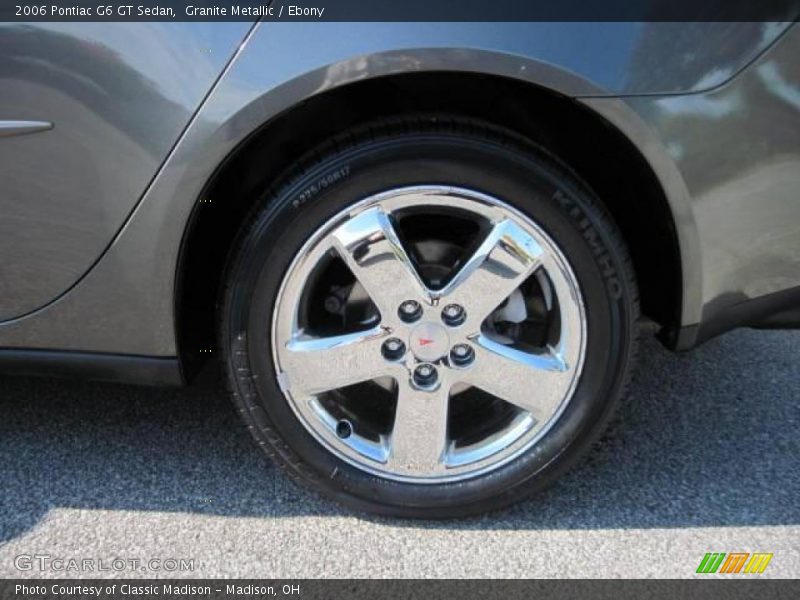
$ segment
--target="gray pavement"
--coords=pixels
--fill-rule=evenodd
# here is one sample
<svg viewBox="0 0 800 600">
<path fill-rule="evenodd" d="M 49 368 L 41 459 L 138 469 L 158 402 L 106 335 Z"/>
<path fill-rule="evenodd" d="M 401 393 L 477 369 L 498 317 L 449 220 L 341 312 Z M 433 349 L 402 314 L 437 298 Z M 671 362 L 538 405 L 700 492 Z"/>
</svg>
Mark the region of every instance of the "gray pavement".
<svg viewBox="0 0 800 600">
<path fill-rule="evenodd" d="M 112 559 L 193 558 L 194 570 L 181 572 L 122 571 L 124 576 L 379 577 L 691 577 L 704 552 L 773 552 L 774 558 L 762 577 L 800 576 L 800 333 L 737 331 L 686 355 L 671 355 L 652 340 L 645 340 L 632 390 L 607 434 L 582 463 L 547 492 L 517 507 L 476 519 L 433 523 L 357 517 L 298 488 L 262 459 L 223 395 L 207 391 L 151 389 L 117 385 L 7 377 L 0 380 L 0 576 L 64 576 L 60 571 L 17 571 L 14 557 L 31 555 L 102 560 L 107 568 Z M 108 571 L 84 573 L 94 577 L 115 575 Z"/>
</svg>

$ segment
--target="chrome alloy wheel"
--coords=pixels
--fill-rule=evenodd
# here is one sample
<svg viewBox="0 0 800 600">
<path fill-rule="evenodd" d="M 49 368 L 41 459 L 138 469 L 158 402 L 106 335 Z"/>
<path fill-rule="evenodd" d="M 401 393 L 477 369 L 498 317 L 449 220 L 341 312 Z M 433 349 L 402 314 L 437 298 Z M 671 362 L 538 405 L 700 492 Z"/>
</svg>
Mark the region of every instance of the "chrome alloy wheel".
<svg viewBox="0 0 800 600">
<path fill-rule="evenodd" d="M 419 186 L 394 189 L 368 198 L 339 213 L 314 233 L 290 265 L 277 296 L 272 325 L 273 357 L 280 387 L 301 424 L 327 449 L 357 468 L 382 477 L 414 483 L 438 483 L 461 480 L 491 471 L 519 457 L 542 438 L 567 406 L 581 373 L 586 345 L 586 313 L 576 278 L 562 253 L 548 235 L 526 216 L 498 199 L 471 190 L 441 186 Z"/>
</svg>

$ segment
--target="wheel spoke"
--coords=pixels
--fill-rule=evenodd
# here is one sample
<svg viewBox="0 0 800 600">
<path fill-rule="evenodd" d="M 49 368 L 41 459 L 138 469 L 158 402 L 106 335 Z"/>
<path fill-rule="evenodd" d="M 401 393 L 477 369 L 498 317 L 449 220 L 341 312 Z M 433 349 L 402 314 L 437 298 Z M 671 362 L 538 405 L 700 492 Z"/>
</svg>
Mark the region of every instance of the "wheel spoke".
<svg viewBox="0 0 800 600">
<path fill-rule="evenodd" d="M 478 331 L 483 320 L 505 300 L 538 268 L 543 251 L 537 242 L 526 232 L 509 219 L 496 224 L 481 244 L 441 293 L 448 303 L 452 301 L 468 308 L 465 328 Z"/>
<path fill-rule="evenodd" d="M 476 344 L 476 358 L 473 366 L 461 374 L 461 380 L 529 412 L 539 421 L 549 418 L 557 409 L 559 404 L 565 397 L 572 378 L 571 366 L 552 350 L 548 354 L 536 355 L 524 352 L 496 342 L 483 336 L 474 340 Z"/>
<path fill-rule="evenodd" d="M 447 443 L 447 430 L 449 391 L 444 386 L 434 391 L 425 391 L 413 389 L 406 381 L 400 381 L 394 424 L 390 440 L 391 445 L 388 466 L 411 475 L 418 474 L 426 474 L 443 470 L 444 464 L 443 458 Z"/>
<path fill-rule="evenodd" d="M 377 206 L 365 211 L 346 222 L 334 232 L 335 247 L 378 308 L 384 320 L 393 318 L 400 303 L 405 300 L 427 300 L 429 295 L 412 262 L 405 250 L 387 214 Z"/>
<path fill-rule="evenodd" d="M 381 327 L 369 331 L 322 338 L 294 339 L 287 344 L 283 362 L 282 385 L 297 399 L 369 380 L 389 373 L 390 367 L 381 355 L 381 344 L 387 333 Z"/>
</svg>

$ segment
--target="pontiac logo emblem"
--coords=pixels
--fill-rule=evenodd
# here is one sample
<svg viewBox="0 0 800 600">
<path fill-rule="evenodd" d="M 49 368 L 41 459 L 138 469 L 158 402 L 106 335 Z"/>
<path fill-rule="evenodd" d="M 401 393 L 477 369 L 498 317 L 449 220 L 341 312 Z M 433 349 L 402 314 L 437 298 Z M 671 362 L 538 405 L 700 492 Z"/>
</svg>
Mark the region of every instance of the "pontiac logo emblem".
<svg viewBox="0 0 800 600">
<path fill-rule="evenodd" d="M 410 336 L 410 342 L 411 350 L 417 358 L 422 361 L 435 361 L 442 357 L 449 350 L 449 341 L 447 332 L 443 326 L 437 323 L 429 322 L 422 322 L 415 327 Z"/>
</svg>

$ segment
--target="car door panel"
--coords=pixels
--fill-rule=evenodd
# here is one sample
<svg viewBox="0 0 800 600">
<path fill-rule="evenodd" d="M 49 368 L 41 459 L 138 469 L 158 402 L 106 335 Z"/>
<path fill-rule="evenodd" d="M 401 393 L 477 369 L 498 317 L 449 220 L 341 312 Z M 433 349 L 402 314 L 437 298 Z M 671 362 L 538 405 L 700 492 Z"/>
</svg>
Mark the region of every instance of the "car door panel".
<svg viewBox="0 0 800 600">
<path fill-rule="evenodd" d="M 0 238 L 0 322 L 37 310 L 74 285 L 107 248 L 252 24 L 244 23 L 44 23 L 0 25 Z"/>
</svg>

